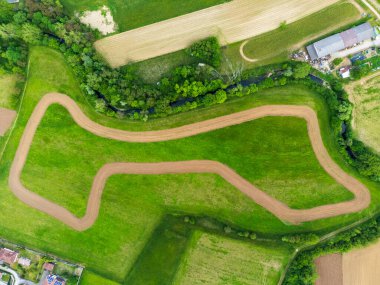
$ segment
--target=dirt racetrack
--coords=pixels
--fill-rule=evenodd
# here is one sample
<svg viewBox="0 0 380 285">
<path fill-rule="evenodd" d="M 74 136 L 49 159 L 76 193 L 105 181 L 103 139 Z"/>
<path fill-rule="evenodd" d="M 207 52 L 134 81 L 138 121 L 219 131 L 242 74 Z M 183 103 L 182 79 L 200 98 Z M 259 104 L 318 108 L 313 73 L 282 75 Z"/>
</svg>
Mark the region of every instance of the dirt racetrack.
<svg viewBox="0 0 380 285">
<path fill-rule="evenodd" d="M 211 35 L 217 35 L 223 44 L 238 42 L 275 29 L 284 21 L 291 23 L 339 1 L 337 0 L 233 0 L 233 1 L 167 20 L 125 32 L 99 40 L 95 44 L 96 49 L 102 54 L 112 67 L 118 67 L 131 62 L 144 60 L 177 51 L 188 47 L 191 43 Z"/>
<path fill-rule="evenodd" d="M 16 111 L 11 110 L 3 108 L 0 108 L 0 136 L 3 136 L 11 126 L 13 121 L 16 116 Z"/>
<path fill-rule="evenodd" d="M 317 115 L 311 108 L 304 106 L 282 105 L 268 105 L 200 122 L 166 130 L 139 132 L 133 132 L 105 127 L 90 120 L 70 97 L 56 93 L 51 93 L 42 98 L 34 110 L 26 126 L 11 167 L 9 179 L 9 185 L 14 194 L 25 203 L 58 219 L 75 229 L 81 231 L 86 230 L 96 221 L 101 201 L 102 191 L 109 176 L 116 174 L 143 174 L 147 175 L 185 173 L 213 173 L 219 175 L 257 203 L 281 219 L 288 222 L 297 223 L 330 217 L 360 211 L 367 207 L 370 202 L 370 194 L 367 188 L 360 182 L 343 171 L 330 157 L 322 142 Z M 354 194 L 355 198 L 350 201 L 335 204 L 325 205 L 309 209 L 297 210 L 291 208 L 262 191 L 243 178 L 227 166 L 215 161 L 193 161 L 150 163 L 112 163 L 104 165 L 98 172 L 94 179 L 85 215 L 80 219 L 64 208 L 44 198 L 25 188 L 20 179 L 35 133 L 48 107 L 56 103 L 62 105 L 68 110 L 76 123 L 84 129 L 99 136 L 121 141 L 146 143 L 178 139 L 199 134 L 269 116 L 292 116 L 305 119 L 308 127 L 308 133 L 313 149 L 320 164 L 335 180 Z"/>
</svg>

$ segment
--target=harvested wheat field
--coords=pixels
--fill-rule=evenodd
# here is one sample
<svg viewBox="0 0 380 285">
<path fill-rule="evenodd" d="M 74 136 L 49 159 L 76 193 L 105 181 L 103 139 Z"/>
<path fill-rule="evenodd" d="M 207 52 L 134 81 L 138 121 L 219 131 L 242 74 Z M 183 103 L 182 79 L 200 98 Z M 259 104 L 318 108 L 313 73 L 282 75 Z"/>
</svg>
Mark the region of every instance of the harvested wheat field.
<svg viewBox="0 0 380 285">
<path fill-rule="evenodd" d="M 0 108 L 0 136 L 2 136 L 5 134 L 12 124 L 13 121 L 16 115 L 16 113 L 15 111 L 3 108 Z"/>
<path fill-rule="evenodd" d="M 322 9 L 339 1 L 336 0 L 234 0 L 234 1 L 188 14 L 129 31 L 97 41 L 94 47 L 102 54 L 112 67 L 118 67 L 131 62 L 140 61 L 177 51 L 186 48 L 193 42 L 211 35 L 217 35 L 223 44 L 237 42 L 278 28 L 281 22 L 285 21 L 288 23 L 293 22 Z"/>
<path fill-rule="evenodd" d="M 258 204 L 265 208 L 281 219 L 293 223 L 297 223 L 330 217 L 360 211 L 367 207 L 371 201 L 369 190 L 360 182 L 345 172 L 332 160 L 324 146 L 321 135 L 317 115 L 311 108 L 305 106 L 287 105 L 267 105 L 220 117 L 167 130 L 140 132 L 133 132 L 105 127 L 89 119 L 72 99 L 65 95 L 56 93 L 51 93 L 43 97 L 34 110 L 26 126 L 11 167 L 9 179 L 9 185 L 14 194 L 25 203 L 35 208 L 45 212 L 78 230 L 84 230 L 92 226 L 98 217 L 102 193 L 106 182 L 109 177 L 116 174 L 144 174 L 148 175 L 186 173 L 211 173 L 219 175 Z M 99 136 L 120 141 L 146 143 L 179 139 L 270 116 L 289 116 L 303 118 L 307 122 L 309 138 L 316 156 L 319 162 L 326 172 L 338 182 L 354 194 L 355 198 L 349 201 L 300 210 L 293 209 L 262 191 L 227 166 L 217 161 L 202 160 L 150 163 L 109 163 L 104 165 L 95 176 L 87 206 L 86 215 L 80 219 L 64 208 L 40 196 L 24 187 L 20 179 L 35 133 L 48 107 L 55 103 L 64 106 L 70 113 L 76 123 L 86 130 Z"/>
<path fill-rule="evenodd" d="M 318 277 L 315 284 L 318 285 L 343 285 L 342 259 L 342 254 L 330 254 L 328 255 L 319 257 L 315 262 L 317 271 Z"/>
<path fill-rule="evenodd" d="M 354 250 L 350 252 L 343 255 L 343 285 L 378 285 L 380 282 L 380 242 L 377 243 L 367 247 L 360 249 Z"/>
</svg>

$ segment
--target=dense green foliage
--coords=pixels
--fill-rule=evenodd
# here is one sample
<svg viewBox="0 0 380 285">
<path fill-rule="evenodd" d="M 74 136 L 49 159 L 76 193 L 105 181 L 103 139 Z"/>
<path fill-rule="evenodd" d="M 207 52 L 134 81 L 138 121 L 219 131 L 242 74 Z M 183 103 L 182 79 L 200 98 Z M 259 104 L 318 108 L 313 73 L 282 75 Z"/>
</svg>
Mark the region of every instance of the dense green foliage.
<svg viewBox="0 0 380 285">
<path fill-rule="evenodd" d="M 209 64 L 214 67 L 219 67 L 221 63 L 222 56 L 218 39 L 215 37 L 210 37 L 203 40 L 197 42 L 193 44 L 186 50 L 188 54 L 192 56 L 197 58 L 205 63 Z"/>
<path fill-rule="evenodd" d="M 351 71 L 351 74 L 354 79 L 359 79 L 367 75 L 372 71 L 377 70 L 380 68 L 380 56 L 378 55 L 376 56 L 362 60 L 358 60 L 354 62 L 353 67 Z"/>
</svg>

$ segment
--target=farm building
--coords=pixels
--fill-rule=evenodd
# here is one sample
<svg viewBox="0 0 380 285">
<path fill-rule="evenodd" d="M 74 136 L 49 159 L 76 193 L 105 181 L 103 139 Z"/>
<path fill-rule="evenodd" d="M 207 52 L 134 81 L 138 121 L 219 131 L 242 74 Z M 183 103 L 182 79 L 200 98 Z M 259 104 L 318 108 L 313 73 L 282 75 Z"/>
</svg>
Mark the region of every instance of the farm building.
<svg viewBox="0 0 380 285">
<path fill-rule="evenodd" d="M 307 50 L 312 61 L 332 54 L 339 51 L 353 46 L 366 40 L 376 37 L 376 34 L 374 29 L 369 23 L 365 23 L 350 29 L 342 32 L 338 34 L 333 35 L 307 46 Z"/>
<path fill-rule="evenodd" d="M 6 248 L 1 248 L 0 251 L 0 260 L 9 265 L 11 265 L 17 261 L 18 257 L 18 252 L 16 252 Z"/>
</svg>

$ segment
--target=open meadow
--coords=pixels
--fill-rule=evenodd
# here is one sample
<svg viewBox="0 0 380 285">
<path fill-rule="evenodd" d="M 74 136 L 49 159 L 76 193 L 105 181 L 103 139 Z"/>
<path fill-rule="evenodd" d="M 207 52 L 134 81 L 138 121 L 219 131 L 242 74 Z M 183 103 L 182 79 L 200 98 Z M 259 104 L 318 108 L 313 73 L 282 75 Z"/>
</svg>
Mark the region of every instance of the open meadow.
<svg viewBox="0 0 380 285">
<path fill-rule="evenodd" d="M 213 285 L 226 284 L 249 284 L 254 285 L 277 284 L 280 278 L 281 273 L 289 260 L 291 253 L 289 249 L 273 244 L 264 242 L 259 244 L 253 242 L 249 243 L 225 238 L 215 235 L 196 231 L 193 234 L 190 243 L 177 272 L 175 280 L 173 284 L 178 285 L 193 285 L 208 284 Z"/>
<path fill-rule="evenodd" d="M 3 237 L 75 261 L 80 261 L 89 268 L 83 284 L 104 278 L 122 283 L 137 260 L 166 214 L 171 213 L 186 213 L 192 215 L 205 215 L 266 236 L 311 230 L 324 232 L 351 222 L 376 210 L 376 205 L 379 201 L 379 185 L 360 178 L 372 192 L 371 207 L 359 213 L 305 223 L 296 226 L 285 224 L 241 193 L 218 176 L 210 174 L 193 174 L 152 176 L 134 175 L 115 175 L 108 180 L 103 195 L 99 217 L 94 226 L 83 232 L 77 232 L 51 217 L 25 205 L 12 194 L 7 185 L 10 165 L 27 121 L 37 102 L 47 93 L 56 91 L 67 94 L 77 101 L 88 116 L 100 123 L 108 126 L 131 130 L 164 129 L 211 118 L 267 104 L 297 104 L 308 105 L 318 112 L 324 142 L 331 156 L 345 171 L 357 177 L 356 173 L 346 165 L 338 153 L 328 125 L 328 110 L 319 96 L 305 87 L 290 86 L 262 91 L 253 96 L 230 101 L 218 106 L 203 109 L 145 123 L 141 122 L 121 121 L 96 114 L 86 102 L 73 75 L 58 52 L 47 48 L 32 47 L 30 57 L 30 72 L 22 109 L 16 127 L 0 165 L 0 205 L 2 212 L 0 219 L 0 230 Z M 222 161 L 269 193 L 294 207 L 302 208 L 350 199 L 349 193 L 324 172 L 316 161 L 308 140 L 305 121 L 294 118 L 286 118 L 282 121 L 275 117 L 262 119 L 236 126 L 188 138 L 169 142 L 143 144 L 138 147 L 133 143 L 123 143 L 97 137 L 78 127 L 62 107 L 53 105 L 48 111 L 37 133 L 22 179 L 30 189 L 66 207 L 78 215 L 82 215 L 93 176 L 100 166 L 107 161 L 159 161 L 185 159 L 210 158 Z M 160 257 L 173 250 L 164 243 Z M 293 186 L 286 188 L 287 196 L 279 189 L 289 184 Z M 315 185 L 320 183 L 326 187 L 320 190 Z M 239 154 L 244 164 L 238 165 Z M 224 140 L 231 142 L 228 148 Z M 133 274 L 140 277 L 141 271 Z M 114 261 L 110 267 L 109 260 Z"/>
<path fill-rule="evenodd" d="M 351 88 L 348 89 L 349 95 L 354 107 L 353 110 L 353 116 L 352 125 L 354 132 L 358 139 L 379 153 L 380 153 L 380 126 L 378 122 L 380 121 L 380 76 L 377 76 L 367 81 L 362 80 Z"/>
</svg>

